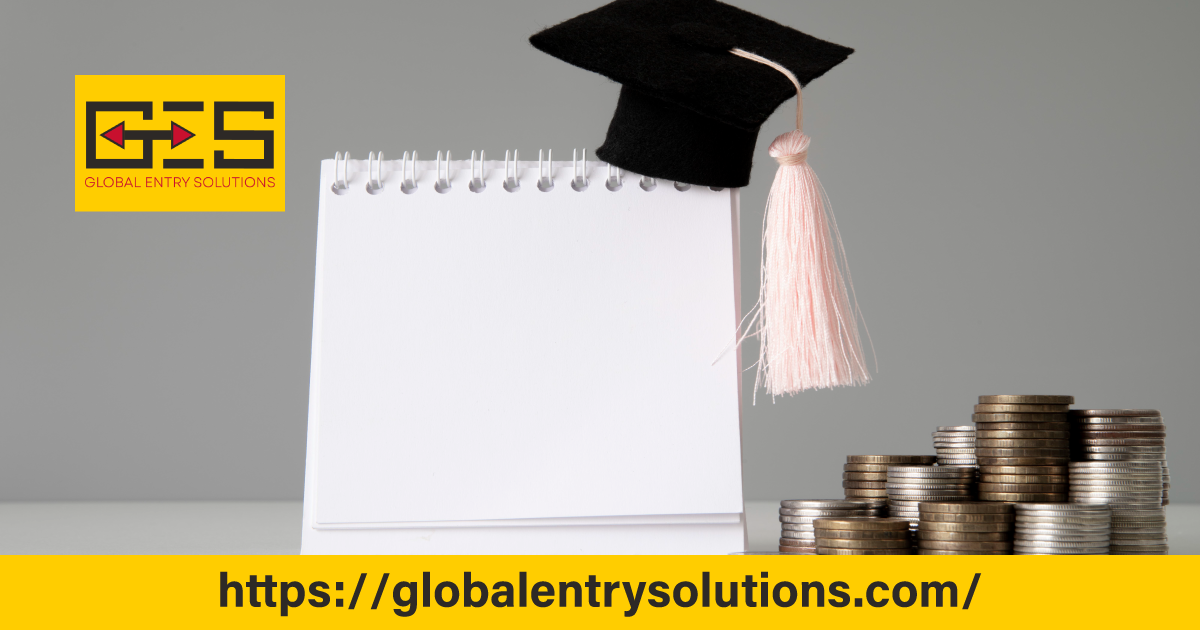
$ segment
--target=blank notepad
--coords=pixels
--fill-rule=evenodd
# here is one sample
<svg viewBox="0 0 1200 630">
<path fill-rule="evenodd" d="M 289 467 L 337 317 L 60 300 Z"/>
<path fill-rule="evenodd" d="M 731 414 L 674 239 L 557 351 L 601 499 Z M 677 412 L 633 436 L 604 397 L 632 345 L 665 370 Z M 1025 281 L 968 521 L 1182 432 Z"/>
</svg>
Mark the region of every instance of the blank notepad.
<svg viewBox="0 0 1200 630">
<path fill-rule="evenodd" d="M 485 190 L 468 191 L 469 167 L 456 161 L 449 192 L 434 191 L 434 162 L 418 162 L 418 188 L 410 194 L 400 191 L 400 162 L 384 162 L 384 188 L 374 195 L 366 192 L 366 162 L 350 162 L 351 182 L 342 195 L 333 193 L 334 163 L 322 163 L 311 390 L 308 497 L 314 528 L 409 526 L 432 522 L 742 513 L 737 352 L 713 362 L 733 341 L 738 317 L 736 298 L 736 191 L 694 187 L 682 192 L 666 181 L 647 192 L 628 174 L 620 191 L 606 189 L 603 166 L 592 163 L 590 185 L 581 192 L 570 187 L 570 162 L 554 167 L 556 186 L 546 193 L 537 189 L 537 163 L 522 163 L 521 189 L 509 193 L 502 186 L 504 163 L 488 162 Z"/>
</svg>

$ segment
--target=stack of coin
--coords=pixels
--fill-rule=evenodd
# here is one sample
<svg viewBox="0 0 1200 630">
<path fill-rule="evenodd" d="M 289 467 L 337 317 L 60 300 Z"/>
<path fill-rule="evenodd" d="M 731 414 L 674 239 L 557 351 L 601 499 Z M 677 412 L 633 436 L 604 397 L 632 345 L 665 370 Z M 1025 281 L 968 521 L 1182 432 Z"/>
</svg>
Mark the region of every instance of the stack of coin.
<svg viewBox="0 0 1200 630">
<path fill-rule="evenodd" d="M 933 434 L 934 447 L 937 453 L 937 465 L 942 466 L 969 466 L 974 468 L 977 464 L 975 454 L 975 426 L 970 425 L 966 426 L 939 426 Z"/>
<path fill-rule="evenodd" d="M 1070 412 L 1071 426 L 1071 457 L 1073 461 L 1130 461 L 1151 460 L 1163 462 L 1164 490 L 1163 506 L 1168 504 L 1169 476 L 1166 459 L 1165 426 L 1160 412 L 1152 409 L 1077 409 Z"/>
<path fill-rule="evenodd" d="M 1116 554 L 1162 554 L 1168 551 L 1165 516 L 1161 501 L 1162 493 L 1162 473 L 1161 462 L 1152 460 L 1132 461 L 1092 461 L 1070 462 L 1070 499 L 1075 504 L 1107 504 L 1112 510 L 1112 532 L 1111 553 Z"/>
<path fill-rule="evenodd" d="M 911 555 L 913 551 L 908 521 L 904 519 L 888 518 L 851 517 L 847 518 L 818 518 L 814 522 L 817 550 L 818 555 Z"/>
<path fill-rule="evenodd" d="M 967 501 L 973 498 L 976 479 L 975 469 L 970 467 L 945 467 L 926 465 L 893 465 L 888 468 L 887 490 L 888 494 L 888 513 L 890 517 L 905 518 L 909 520 L 912 531 L 917 531 L 920 519 L 919 506 L 920 502 L 934 502 Z"/>
<path fill-rule="evenodd" d="M 976 424 L 976 456 L 980 471 L 979 499 L 983 501 L 1024 502 L 1061 502 L 1067 500 L 1067 463 L 1070 459 L 1068 408 L 1074 401 L 1073 396 L 1031 395 L 996 395 L 979 397 L 980 404 L 976 405 L 973 420 Z"/>
<path fill-rule="evenodd" d="M 888 466 L 894 464 L 934 464 L 937 460 L 937 456 L 919 455 L 847 455 L 847 462 L 844 467 L 843 482 L 844 494 L 847 500 L 868 501 L 875 507 L 886 508 L 887 500 L 886 482 Z"/>
<path fill-rule="evenodd" d="M 1012 504 L 989 502 L 923 502 L 919 504 L 920 519 L 917 533 L 918 553 L 922 555 L 1004 555 L 1012 553 L 1014 512 Z"/>
<path fill-rule="evenodd" d="M 1015 524 L 1014 553 L 1018 555 L 1103 555 L 1109 553 L 1110 537 L 1110 512 L 1107 505 L 1099 504 L 1063 503 L 1017 503 L 1015 507 Z"/>
<path fill-rule="evenodd" d="M 879 517 L 881 510 L 865 502 L 842 500 L 783 500 L 780 507 L 781 536 L 778 550 L 782 553 L 811 555 L 816 553 L 816 543 L 813 522 L 816 518 L 827 517 Z"/>
</svg>

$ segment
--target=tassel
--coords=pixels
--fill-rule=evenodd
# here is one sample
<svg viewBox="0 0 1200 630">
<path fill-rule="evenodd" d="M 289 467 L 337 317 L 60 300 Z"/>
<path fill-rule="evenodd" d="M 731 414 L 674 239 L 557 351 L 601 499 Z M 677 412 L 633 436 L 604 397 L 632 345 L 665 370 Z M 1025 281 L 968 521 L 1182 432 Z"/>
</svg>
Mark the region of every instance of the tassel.
<svg viewBox="0 0 1200 630">
<path fill-rule="evenodd" d="M 803 133 L 799 82 L 791 72 L 776 63 L 735 48 L 733 54 L 768 65 L 788 75 L 797 88 L 797 129 L 775 138 L 768 151 L 780 164 L 769 194 L 763 227 L 763 246 L 759 302 L 748 316 L 754 335 L 760 338 L 760 357 L 757 363 L 756 389 L 761 386 L 773 396 L 794 393 L 808 389 L 865 384 L 870 381 L 858 328 L 859 312 L 852 285 L 842 278 L 850 278 L 841 239 L 828 207 L 828 198 L 807 159 L 811 139 Z"/>
</svg>

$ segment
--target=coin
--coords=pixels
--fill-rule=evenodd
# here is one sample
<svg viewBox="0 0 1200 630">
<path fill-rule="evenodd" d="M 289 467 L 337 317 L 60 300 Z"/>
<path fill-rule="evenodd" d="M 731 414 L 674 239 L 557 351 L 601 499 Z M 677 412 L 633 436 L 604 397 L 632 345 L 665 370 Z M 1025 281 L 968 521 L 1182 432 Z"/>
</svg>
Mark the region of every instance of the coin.
<svg viewBox="0 0 1200 630">
<path fill-rule="evenodd" d="M 971 432 L 975 431 L 975 427 L 972 425 L 959 425 L 955 426 L 941 426 L 937 427 L 937 432 L 949 433 L 950 432 Z"/>
<path fill-rule="evenodd" d="M 970 501 L 972 502 L 927 502 L 920 504 L 921 512 L 933 512 L 970 514 L 996 514 L 1011 515 L 1014 511 L 1013 507 L 1008 505 Z"/>
<path fill-rule="evenodd" d="M 816 534 L 829 538 L 850 539 L 878 539 L 909 540 L 909 532 L 906 530 L 854 530 L 822 528 L 815 530 Z"/>
<path fill-rule="evenodd" d="M 874 497 L 886 497 L 886 490 L 878 489 L 845 489 L 844 493 L 847 498 Z"/>
<path fill-rule="evenodd" d="M 1030 447 L 1026 448 L 1018 447 L 996 447 L 978 448 L 976 452 L 977 457 L 1013 458 L 1030 457 L 1055 457 L 1066 453 L 1067 447 Z"/>
<path fill-rule="evenodd" d="M 921 511 L 918 516 L 922 522 L 943 522 L 966 523 L 1012 523 L 1015 519 L 1014 515 L 1010 514 L 974 514 L 952 513 L 926 512 Z"/>
<path fill-rule="evenodd" d="M 994 420 L 990 419 L 992 415 L 1007 417 L 1007 414 L 976 414 L 976 418 L 983 418 L 975 420 L 977 428 L 976 436 L 983 432 L 1002 431 L 1070 431 L 1072 425 L 1064 419 L 1060 421 L 1016 421 Z"/>
<path fill-rule="evenodd" d="M 848 472 L 881 472 L 886 473 L 889 464 L 872 464 L 848 463 L 843 466 L 844 470 Z"/>
<path fill-rule="evenodd" d="M 979 492 L 979 499 L 985 501 L 1033 502 L 1063 500 L 1067 498 L 1065 493 L 1019 493 L 997 492 Z"/>
<path fill-rule="evenodd" d="M 882 481 L 843 481 L 842 486 L 844 488 L 864 489 L 865 488 L 886 488 L 886 482 Z"/>
<path fill-rule="evenodd" d="M 985 449 L 1039 449 L 1050 449 L 1061 450 L 1070 447 L 1067 439 L 977 439 L 976 448 L 981 452 Z"/>
<path fill-rule="evenodd" d="M 934 549 L 968 551 L 992 551 L 1009 550 L 1013 548 L 1013 543 L 1008 541 L 946 541 L 926 539 L 920 539 L 917 546 L 922 549 Z"/>
<path fill-rule="evenodd" d="M 981 430 L 976 433 L 976 439 L 1067 439 L 1069 436 L 1069 431 L 1065 430 Z"/>
<path fill-rule="evenodd" d="M 1015 475 L 989 474 L 985 473 L 980 475 L 979 480 L 982 483 L 1018 483 L 1022 484 L 1029 483 L 1064 484 L 1068 483 L 1068 477 L 1065 475 Z"/>
<path fill-rule="evenodd" d="M 985 469 L 981 469 L 981 472 L 992 474 L 1021 475 L 1067 475 L 1069 470 L 1066 464 L 1045 466 L 1038 465 L 1030 466 L 989 466 Z"/>
<path fill-rule="evenodd" d="M 817 544 L 818 548 L 859 549 L 885 549 L 908 548 L 912 548 L 912 542 L 908 539 L 840 539 L 834 538 L 818 537 Z"/>
<path fill-rule="evenodd" d="M 806 531 L 783 529 L 781 532 L 781 536 L 787 538 L 805 540 L 815 541 L 816 537 L 814 531 L 810 530 Z"/>
<path fill-rule="evenodd" d="M 843 472 L 843 480 L 864 481 L 886 481 L 887 477 L 887 472 Z"/>
<path fill-rule="evenodd" d="M 977 460 L 981 468 L 998 466 L 1003 467 L 1051 466 L 1065 465 L 1069 458 L 1066 456 L 1044 457 L 1001 457 L 981 456 L 977 455 Z"/>
<path fill-rule="evenodd" d="M 936 456 L 930 455 L 851 455 L 846 457 L 848 463 L 892 464 L 934 464 L 936 461 Z"/>
<path fill-rule="evenodd" d="M 819 500 L 785 500 L 781 501 L 781 507 L 792 509 L 861 509 L 865 507 L 865 503 L 840 499 L 821 499 Z"/>
<path fill-rule="evenodd" d="M 986 541 L 997 542 L 1011 541 L 1012 537 L 1011 533 L 1005 532 L 952 532 L 930 531 L 922 527 L 917 533 L 918 540 L 968 541 L 977 541 L 982 542 Z"/>
<path fill-rule="evenodd" d="M 978 402 L 982 404 L 1028 404 L 1051 405 L 1069 405 L 1075 403 L 1075 397 L 1067 395 L 987 395 L 983 396 L 979 396 Z"/>
<path fill-rule="evenodd" d="M 800 509 L 780 508 L 778 512 L 782 515 L 793 516 L 846 516 L 847 510 L 828 510 L 808 508 Z M 856 508 L 856 511 L 864 511 L 868 509 L 867 507 Z"/>
<path fill-rule="evenodd" d="M 892 530 L 907 529 L 909 523 L 904 519 L 861 517 L 846 517 L 844 518 L 826 518 L 818 519 L 814 524 L 816 528 L 821 529 Z"/>
<path fill-rule="evenodd" d="M 1067 483 L 1049 484 L 1035 484 L 1021 483 L 1017 484 L 997 483 L 981 483 L 977 485 L 980 492 L 1023 493 L 1059 493 L 1067 491 L 1068 487 Z"/>
<path fill-rule="evenodd" d="M 980 424 L 1003 423 L 1035 424 L 1054 423 L 1060 425 L 1066 425 L 1071 421 L 1066 413 L 978 413 L 972 414 L 972 420 L 977 426 L 977 431 Z"/>
<path fill-rule="evenodd" d="M 1087 427 L 1091 426 L 1102 427 L 1107 427 L 1111 425 L 1142 425 L 1152 429 L 1158 429 L 1165 424 L 1161 417 L 1149 416 L 1127 416 L 1123 417 L 1072 417 L 1069 421 L 1074 425 L 1078 427 Z"/>
<path fill-rule="evenodd" d="M 971 523 L 949 522 L 932 522 L 922 521 L 920 524 L 920 531 L 943 532 L 973 532 L 977 533 L 996 532 L 1010 532 L 1014 524 L 1005 522 L 993 523 Z"/>
<path fill-rule="evenodd" d="M 1097 416 L 1108 417 L 1133 416 L 1162 416 L 1158 410 L 1148 409 L 1075 409 L 1070 412 L 1072 416 L 1087 417 L 1093 417 Z"/>
<path fill-rule="evenodd" d="M 818 555 L 912 555 L 913 551 L 912 547 L 907 547 L 900 549 L 844 549 L 836 548 L 818 547 L 817 551 Z"/>
<path fill-rule="evenodd" d="M 922 549 L 918 549 L 917 554 L 920 555 L 1010 555 L 1012 551 L 973 551 L 969 552 L 946 550 Z"/>
<path fill-rule="evenodd" d="M 1000 413 L 1007 414 L 1066 414 L 1068 410 L 1068 405 L 1054 404 L 977 404 L 974 408 L 975 414 L 996 414 Z"/>
</svg>

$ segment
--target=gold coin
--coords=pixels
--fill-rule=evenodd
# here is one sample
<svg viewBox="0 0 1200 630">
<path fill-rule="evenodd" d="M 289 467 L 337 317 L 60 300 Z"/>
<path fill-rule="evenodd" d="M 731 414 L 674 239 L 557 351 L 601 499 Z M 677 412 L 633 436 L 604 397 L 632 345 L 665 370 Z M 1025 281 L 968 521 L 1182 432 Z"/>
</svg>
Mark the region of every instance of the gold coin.
<svg viewBox="0 0 1200 630">
<path fill-rule="evenodd" d="M 997 465 L 993 466 L 980 466 L 981 474 L 1031 475 L 1059 475 L 1064 476 L 1068 475 L 1068 466 L 1064 465 L 1052 465 L 1048 466 L 1042 465 L 1025 466 L 1011 465 Z"/>
<path fill-rule="evenodd" d="M 886 471 L 881 472 L 843 472 L 843 480 L 868 481 L 886 481 L 887 477 Z"/>
<path fill-rule="evenodd" d="M 921 512 L 935 512 L 977 514 L 1013 514 L 1012 506 L 972 501 L 964 501 L 962 502 L 922 502 L 920 506 Z"/>
<path fill-rule="evenodd" d="M 889 465 L 887 464 L 872 464 L 848 463 L 844 465 L 844 471 L 851 472 L 886 472 Z"/>
<path fill-rule="evenodd" d="M 910 527 L 908 519 L 890 518 L 860 517 L 848 517 L 846 518 L 822 518 L 814 521 L 814 527 L 824 529 L 882 530 L 906 530 Z"/>
<path fill-rule="evenodd" d="M 962 532 L 985 533 L 1010 532 L 1013 527 L 1013 523 L 966 523 L 944 522 L 927 522 L 921 521 L 918 531 L 943 532 Z"/>
<path fill-rule="evenodd" d="M 977 440 L 983 439 L 987 440 L 998 439 L 1058 439 L 1065 440 L 1069 438 L 1069 430 L 1028 430 L 988 429 L 979 431 L 975 434 Z"/>
<path fill-rule="evenodd" d="M 976 413 L 971 417 L 979 430 L 979 424 L 1006 423 L 1031 424 L 1067 424 L 1069 419 L 1067 413 Z"/>
<path fill-rule="evenodd" d="M 864 488 L 884 488 L 888 487 L 888 481 L 841 481 L 841 487 L 848 488 L 856 488 L 856 490 L 864 490 Z"/>
<path fill-rule="evenodd" d="M 912 543 L 908 538 L 902 539 L 846 539 L 826 538 L 819 536 L 816 538 L 818 548 L 861 549 L 887 549 L 908 548 L 912 548 Z"/>
<path fill-rule="evenodd" d="M 848 488 L 844 490 L 844 495 L 847 499 L 868 498 L 886 498 L 887 496 L 886 489 L 852 489 Z"/>
<path fill-rule="evenodd" d="M 814 528 L 815 535 L 830 538 L 836 538 L 845 540 L 850 539 L 879 539 L 908 540 L 910 535 L 909 530 L 857 530 L 835 529 L 822 528 L 818 529 Z"/>
<path fill-rule="evenodd" d="M 1067 405 L 1074 404 L 1075 400 L 1073 396 L 1065 395 L 987 395 L 985 396 L 979 396 L 978 402 L 982 404 L 1026 404 L 1049 405 Z"/>
<path fill-rule="evenodd" d="M 993 414 L 1001 413 L 1010 414 L 1020 413 L 1025 414 L 1066 414 L 1070 405 L 1043 404 L 977 404 L 974 408 L 975 413 L 980 414 L 986 413 Z"/>
</svg>

